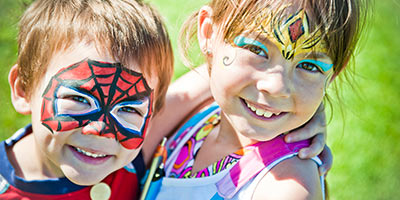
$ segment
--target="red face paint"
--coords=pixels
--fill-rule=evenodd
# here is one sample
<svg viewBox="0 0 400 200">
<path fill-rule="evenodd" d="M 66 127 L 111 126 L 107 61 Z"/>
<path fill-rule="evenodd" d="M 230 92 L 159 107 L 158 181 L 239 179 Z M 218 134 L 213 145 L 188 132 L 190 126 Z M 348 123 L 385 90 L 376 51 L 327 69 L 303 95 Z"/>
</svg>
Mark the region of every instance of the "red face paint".
<svg viewBox="0 0 400 200">
<path fill-rule="evenodd" d="M 139 147 L 143 141 L 152 111 L 152 90 L 148 85 L 142 74 L 125 68 L 118 63 L 109 63 L 90 60 L 85 60 L 62 69 L 52 77 L 43 94 L 42 111 L 41 120 L 43 125 L 47 127 L 52 133 L 67 131 L 77 128 L 82 127 L 82 134 L 92 134 L 110 138 L 114 138 L 122 144 L 126 149 L 135 149 Z"/>
</svg>

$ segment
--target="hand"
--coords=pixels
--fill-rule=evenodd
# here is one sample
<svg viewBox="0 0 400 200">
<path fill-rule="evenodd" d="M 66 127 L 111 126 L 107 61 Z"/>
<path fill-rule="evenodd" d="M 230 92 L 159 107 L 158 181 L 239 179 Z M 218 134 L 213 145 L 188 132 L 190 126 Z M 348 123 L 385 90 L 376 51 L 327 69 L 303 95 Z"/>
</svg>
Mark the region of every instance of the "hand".
<svg viewBox="0 0 400 200">
<path fill-rule="evenodd" d="M 333 163 L 333 157 L 330 148 L 326 145 L 325 144 L 324 150 L 320 153 L 318 157 L 320 158 L 323 163 L 324 164 L 319 167 L 319 172 L 320 176 L 326 176 L 328 172 L 331 168 Z"/>
<path fill-rule="evenodd" d="M 285 141 L 289 143 L 291 142 L 295 142 L 312 138 L 312 141 L 310 146 L 306 148 L 301 149 L 298 154 L 299 158 L 304 159 L 308 159 L 319 155 L 320 159 L 322 160 L 323 164 L 319 169 L 320 175 L 325 175 L 330 169 L 332 165 L 333 159 L 330 149 L 326 145 L 326 139 L 327 135 L 326 126 L 326 121 L 324 109 L 324 105 L 322 103 L 317 110 L 315 114 L 307 123 L 300 127 L 296 129 L 289 132 L 285 137 Z"/>
</svg>

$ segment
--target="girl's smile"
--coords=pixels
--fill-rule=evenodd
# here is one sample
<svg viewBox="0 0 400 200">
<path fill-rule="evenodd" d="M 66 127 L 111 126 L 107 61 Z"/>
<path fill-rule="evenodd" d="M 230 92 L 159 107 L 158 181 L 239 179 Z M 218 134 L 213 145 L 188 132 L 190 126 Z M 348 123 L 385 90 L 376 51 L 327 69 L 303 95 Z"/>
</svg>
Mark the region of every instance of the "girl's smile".
<svg viewBox="0 0 400 200">
<path fill-rule="evenodd" d="M 248 108 L 246 110 L 252 115 L 258 119 L 263 120 L 274 120 L 282 117 L 288 113 L 284 112 L 272 108 L 265 105 L 252 102 L 245 100 L 241 98 L 242 99 L 240 99 L 244 106 Z"/>
</svg>

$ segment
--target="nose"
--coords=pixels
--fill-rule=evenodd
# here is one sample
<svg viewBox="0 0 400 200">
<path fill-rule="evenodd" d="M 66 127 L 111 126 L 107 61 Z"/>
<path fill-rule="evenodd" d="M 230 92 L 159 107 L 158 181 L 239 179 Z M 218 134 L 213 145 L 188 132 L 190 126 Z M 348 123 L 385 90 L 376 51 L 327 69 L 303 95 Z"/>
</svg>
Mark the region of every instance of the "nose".
<svg viewBox="0 0 400 200">
<path fill-rule="evenodd" d="M 115 138 L 115 136 L 107 130 L 109 130 L 109 129 L 106 123 L 102 121 L 93 121 L 91 122 L 82 128 L 82 133 L 85 135 L 90 135 L 88 134 L 96 135 L 109 138 Z"/>
<path fill-rule="evenodd" d="M 290 82 L 289 78 L 287 74 L 283 68 L 278 69 L 280 68 L 265 72 L 259 76 L 261 77 L 257 80 L 256 86 L 259 91 L 263 92 L 275 97 L 289 97 L 291 91 L 290 86 Z"/>
</svg>

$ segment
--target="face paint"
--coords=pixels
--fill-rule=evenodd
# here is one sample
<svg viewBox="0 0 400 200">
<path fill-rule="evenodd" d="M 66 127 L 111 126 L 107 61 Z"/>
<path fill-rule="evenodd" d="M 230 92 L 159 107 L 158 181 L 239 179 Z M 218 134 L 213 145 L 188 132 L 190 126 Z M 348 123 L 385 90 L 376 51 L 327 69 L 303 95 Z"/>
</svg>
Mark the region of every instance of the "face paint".
<svg viewBox="0 0 400 200">
<path fill-rule="evenodd" d="M 299 64 L 304 63 L 311 63 L 319 67 L 322 71 L 326 72 L 330 70 L 333 66 L 333 64 L 329 64 L 321 61 L 308 59 L 304 59 L 306 60 L 301 60 L 299 63 Z"/>
<path fill-rule="evenodd" d="M 272 13 L 266 17 L 260 17 L 257 21 L 262 23 L 256 23 L 258 24 L 255 31 L 263 35 L 271 41 L 278 47 L 282 54 L 285 59 L 289 60 L 301 53 L 318 52 L 326 53 L 327 50 L 324 43 L 321 39 L 321 35 L 320 30 L 314 33 L 310 33 L 309 20 L 307 15 L 304 10 L 300 10 L 300 11 L 291 16 L 285 21 L 283 22 L 279 19 Z M 255 27 L 254 23 L 251 27 Z M 283 10 L 279 10 L 278 13 L 282 11 Z"/>
<path fill-rule="evenodd" d="M 121 145 L 128 149 L 135 149 L 139 147 L 143 141 L 152 111 L 152 90 L 148 85 L 142 74 L 125 68 L 118 63 L 109 63 L 90 60 L 85 60 L 62 69 L 53 76 L 48 84 L 46 89 L 43 94 L 42 111 L 41 120 L 43 125 L 47 127 L 52 133 L 67 131 L 77 128 L 82 127 L 82 134 L 92 134 L 110 138 L 114 138 L 121 143 Z"/>
<path fill-rule="evenodd" d="M 268 48 L 262 43 L 256 40 L 248 38 L 241 36 L 237 36 L 234 40 L 234 44 L 235 44 L 240 47 L 243 47 L 247 45 L 252 45 L 257 46 L 265 51 L 265 53 L 268 53 Z M 268 56 L 264 54 L 260 56 Z"/>
</svg>

